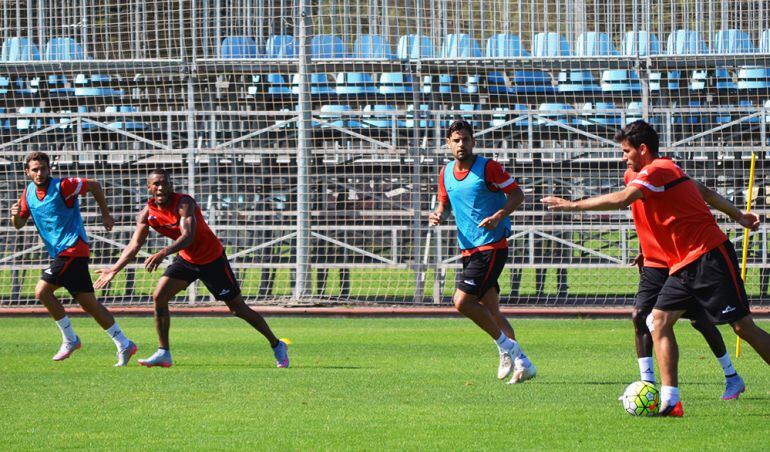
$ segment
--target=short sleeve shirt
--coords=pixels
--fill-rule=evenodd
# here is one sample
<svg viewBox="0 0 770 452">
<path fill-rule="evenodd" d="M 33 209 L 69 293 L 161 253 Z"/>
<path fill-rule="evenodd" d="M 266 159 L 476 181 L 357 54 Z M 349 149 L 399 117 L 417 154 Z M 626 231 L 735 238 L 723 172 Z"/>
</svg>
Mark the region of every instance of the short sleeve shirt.
<svg viewBox="0 0 770 452">
<path fill-rule="evenodd" d="M 649 227 L 638 230 L 641 242 L 649 243 L 655 241 L 666 256 L 666 262 L 671 274 L 675 273 L 704 254 L 724 243 L 728 238 L 720 229 L 702 197 L 696 185 L 677 165 L 667 158 L 658 158 L 640 170 L 629 183 L 639 188 L 643 194 L 642 205 Z M 641 234 L 651 234 L 641 239 Z"/>
<path fill-rule="evenodd" d="M 663 268 L 667 268 L 667 258 L 666 254 L 661 248 L 655 238 L 647 218 L 643 200 L 637 200 L 631 204 L 632 215 L 640 245 L 641 251 L 644 257 L 644 261 L 643 265 L 647 267 Z M 627 186 L 638 174 L 629 168 L 624 175 L 624 181 Z"/>
</svg>

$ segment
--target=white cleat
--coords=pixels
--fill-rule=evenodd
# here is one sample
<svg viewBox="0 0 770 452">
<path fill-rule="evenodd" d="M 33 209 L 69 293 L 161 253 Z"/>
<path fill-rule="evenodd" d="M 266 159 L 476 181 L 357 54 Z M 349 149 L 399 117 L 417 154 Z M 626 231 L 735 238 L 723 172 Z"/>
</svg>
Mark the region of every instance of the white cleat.
<svg viewBox="0 0 770 452">
<path fill-rule="evenodd" d="M 133 355 L 137 354 L 138 348 L 134 342 L 129 340 L 128 346 L 124 349 L 119 350 L 117 353 L 117 363 L 113 366 L 118 367 L 123 367 L 127 365 Z"/>
<path fill-rule="evenodd" d="M 55 361 L 60 361 L 64 360 L 68 358 L 77 350 L 81 348 L 81 342 L 78 336 L 74 342 L 63 342 L 59 350 L 51 359 Z"/>
<path fill-rule="evenodd" d="M 529 380 L 533 378 L 537 375 L 537 370 L 533 363 L 530 362 L 529 366 L 524 366 L 517 363 L 516 364 L 512 379 L 507 384 L 517 384 Z"/>
<path fill-rule="evenodd" d="M 499 356 L 498 379 L 502 380 L 506 378 L 510 375 L 514 368 L 513 359 L 509 352 L 500 352 Z"/>
<path fill-rule="evenodd" d="M 152 367 L 159 366 L 165 368 L 171 367 L 172 365 L 171 353 L 167 350 L 158 349 L 153 355 L 146 359 L 139 359 L 138 362 L 141 365 L 147 367 Z"/>
</svg>

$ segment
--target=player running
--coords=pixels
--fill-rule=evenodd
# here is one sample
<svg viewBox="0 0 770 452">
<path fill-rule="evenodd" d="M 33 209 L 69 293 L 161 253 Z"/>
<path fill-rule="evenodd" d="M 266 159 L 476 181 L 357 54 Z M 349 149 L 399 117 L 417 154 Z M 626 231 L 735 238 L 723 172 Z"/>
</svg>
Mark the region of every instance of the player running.
<svg viewBox="0 0 770 452">
<path fill-rule="evenodd" d="M 31 181 L 24 190 L 19 201 L 13 204 L 10 210 L 12 223 L 16 229 L 21 229 L 31 216 L 52 260 L 49 266 L 44 269 L 35 289 L 36 298 L 41 301 L 60 329 L 63 339 L 62 345 L 52 359 L 57 362 L 66 359 L 82 346 L 61 303 L 53 292 L 63 286 L 87 313 L 91 315 L 112 339 L 117 348 L 117 367 L 125 366 L 137 351 L 137 346 L 126 337 L 110 312 L 96 299 L 88 266 L 90 253 L 88 240 L 81 215 L 78 196 L 91 192 L 102 213 L 102 222 L 106 230 L 110 231 L 114 225 L 101 185 L 97 181 L 81 178 L 51 178 L 50 157 L 42 152 L 33 152 L 25 158 L 25 173 Z"/>
<path fill-rule="evenodd" d="M 472 154 L 475 143 L 472 126 L 464 121 L 456 121 L 447 130 L 447 144 L 455 159 L 440 170 L 439 180 L 438 205 L 435 211 L 429 214 L 429 225 L 434 226 L 441 224 L 454 211 L 462 257 L 463 271 L 459 278 L 453 298 L 456 309 L 474 322 L 495 340 L 499 350 L 498 378 L 503 379 L 514 373 L 508 384 L 520 383 L 536 376 L 536 368 L 517 343 L 513 329 L 499 309 L 500 289 L 497 280 L 506 262 L 508 255 L 508 237 L 511 231 L 509 215 L 523 202 L 523 194 L 517 183 L 497 162 Z"/>
<path fill-rule="evenodd" d="M 661 416 L 683 416 L 678 387 L 678 348 L 672 326 L 688 309 L 702 308 L 711 322 L 719 324 L 729 323 L 738 336 L 747 341 L 769 365 L 770 363 L 770 335 L 755 324 L 750 314 L 746 292 L 738 270 L 737 256 L 731 242 L 719 228 L 705 203 L 696 183 L 669 159 L 658 156 L 658 135 L 650 125 L 641 120 L 630 124 L 616 134 L 615 139 L 621 144 L 623 159 L 636 174 L 624 190 L 575 202 L 556 197 L 546 197 L 542 199 L 549 209 L 562 211 L 605 210 L 625 208 L 640 199 L 654 239 L 665 254 L 669 275 L 660 291 L 648 321 L 661 374 Z M 758 217 L 742 213 L 741 225 L 753 228 L 758 226 Z"/>
<path fill-rule="evenodd" d="M 155 309 L 155 324 L 159 339 L 159 348 L 151 357 L 139 360 L 140 364 L 147 367 L 160 366 L 169 368 L 172 364 L 169 339 L 170 316 L 168 301 L 195 280 L 200 279 L 216 299 L 223 301 L 234 315 L 245 320 L 269 341 L 279 368 L 289 368 L 288 345 L 275 336 L 262 316 L 248 307 L 241 296 L 240 288 L 231 269 L 222 244 L 206 223 L 199 207 L 189 195 L 174 192 L 169 173 L 161 168 L 151 172 L 148 177 L 148 191 L 151 197 L 137 217 L 136 228 L 130 242 L 112 268 L 97 271 L 100 275 L 94 286 L 100 289 L 107 286 L 110 282 L 138 253 L 148 237 L 150 228 L 171 239 L 173 243 L 147 258 L 144 264 L 148 272 L 154 272 L 168 255 L 179 253 L 160 279 L 153 294 Z"/>
<path fill-rule="evenodd" d="M 669 275 L 666 256 L 654 237 L 642 200 L 638 200 L 630 204 L 632 215 L 640 245 L 640 253 L 632 262 L 639 268 L 640 280 L 632 314 L 635 336 L 635 342 L 641 379 L 655 384 L 655 377 L 652 354 L 653 346 L 652 336 L 646 322 Z M 723 400 L 737 399 L 745 389 L 745 383 L 735 369 L 727 351 L 723 338 L 718 329 L 706 316 L 701 308 L 692 308 L 682 316 L 690 319 L 692 326 L 702 334 L 723 370 L 725 378 L 725 389 L 722 395 Z M 706 202 L 743 226 L 755 229 L 758 227 L 758 217 L 752 213 L 744 214 L 729 201 L 697 181 L 693 181 Z M 624 179 L 626 186 L 637 178 L 638 174 L 629 166 L 624 175 Z"/>
</svg>

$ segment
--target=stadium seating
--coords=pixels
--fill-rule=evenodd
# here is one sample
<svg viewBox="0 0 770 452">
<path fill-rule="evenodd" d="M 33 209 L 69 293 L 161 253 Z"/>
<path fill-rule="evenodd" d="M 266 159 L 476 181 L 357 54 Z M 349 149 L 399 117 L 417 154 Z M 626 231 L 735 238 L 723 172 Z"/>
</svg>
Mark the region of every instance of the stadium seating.
<svg viewBox="0 0 770 452">
<path fill-rule="evenodd" d="M 546 118 L 555 122 L 566 125 L 571 123 L 569 116 L 564 113 L 560 113 L 560 111 L 572 111 L 576 108 L 569 104 L 559 103 L 542 103 L 538 108 L 538 114 L 535 123 L 538 125 L 549 127 L 555 127 L 556 125 L 541 118 Z"/>
<path fill-rule="evenodd" d="M 489 125 L 492 127 L 500 126 L 506 122 L 514 119 L 526 114 L 525 112 L 530 108 L 524 104 L 513 104 L 510 108 L 504 107 L 495 107 L 493 110 L 492 118 Z M 522 119 L 513 123 L 508 127 L 517 128 L 526 128 L 529 124 L 529 119 Z"/>
<path fill-rule="evenodd" d="M 217 54 L 218 58 L 227 59 L 250 59 L 257 58 L 259 55 L 256 42 L 253 37 L 245 36 L 228 36 L 223 39 L 217 50 Z"/>
<path fill-rule="evenodd" d="M 558 78 L 559 84 L 557 89 L 561 92 L 595 92 L 603 89 L 607 91 L 622 89 L 627 85 L 627 75 L 622 71 L 605 71 L 602 78 L 603 87 L 598 84 L 590 71 L 570 71 L 560 73 Z M 618 55 L 610 37 L 606 33 L 592 32 L 587 32 L 578 36 L 575 44 L 574 55 L 584 57 Z"/>
<path fill-rule="evenodd" d="M 440 58 L 451 59 L 478 58 L 482 56 L 481 48 L 479 47 L 478 42 L 467 34 L 448 34 L 443 40 L 439 56 Z M 478 92 L 479 76 L 475 75 L 470 75 L 465 78 L 465 83 L 459 86 L 459 93 L 470 94 Z M 454 76 L 446 75 L 439 75 L 439 92 L 444 93 L 450 93 L 458 90 L 453 88 L 456 84 Z"/>
<path fill-rule="evenodd" d="M 336 86 L 335 90 L 337 94 L 374 94 L 377 90 L 373 77 L 367 73 L 339 73 L 336 78 Z"/>
<path fill-rule="evenodd" d="M 396 107 L 391 105 L 366 105 L 364 108 L 364 114 L 362 120 L 362 127 L 375 128 L 385 128 L 390 129 L 395 125 L 400 128 L 409 127 L 404 120 L 395 119 L 399 117 L 393 113 L 399 110 Z"/>
<path fill-rule="evenodd" d="M 708 48 L 698 32 L 687 29 L 678 29 L 671 33 L 667 38 L 666 51 L 666 55 L 681 55 L 704 54 L 708 53 Z M 666 87 L 670 90 L 676 90 L 686 88 L 681 83 L 682 71 L 669 71 L 667 74 Z M 689 85 L 689 89 L 694 90 L 700 90 L 705 88 L 706 75 L 705 71 L 693 71 L 693 82 Z"/>
<path fill-rule="evenodd" d="M 385 95 L 404 94 L 413 92 L 412 81 L 412 76 L 399 72 L 392 72 L 390 73 L 384 73 L 380 75 L 377 87 L 378 93 Z"/>
<path fill-rule="evenodd" d="M 373 34 L 359 35 L 354 43 L 352 57 L 359 59 L 393 59 L 394 57 L 390 44 L 383 36 Z"/>
<path fill-rule="evenodd" d="M 501 72 L 492 72 L 487 75 L 487 88 L 489 93 L 508 93 L 512 94 L 535 93 L 549 93 L 555 91 L 550 75 L 541 71 L 514 71 L 512 75 L 508 77 L 507 84 L 505 74 Z M 507 58 L 526 57 L 531 56 L 522 45 L 519 36 L 510 34 L 497 34 L 487 40 L 485 56 L 491 58 L 500 57 Z"/>
<path fill-rule="evenodd" d="M 5 62 L 14 62 L 33 61 L 40 60 L 41 56 L 37 47 L 29 38 L 23 37 L 7 38 L 3 43 L 0 55 L 0 61 Z M 5 86 L 9 88 L 14 88 L 13 92 L 20 95 L 33 95 L 38 92 L 39 78 L 17 78 L 13 80 L 6 79 L 0 82 L 0 86 Z M 7 88 L 4 88 L 7 94 Z"/>
<path fill-rule="evenodd" d="M 315 59 L 330 59 L 345 58 L 347 54 L 344 43 L 339 36 L 327 34 L 320 35 L 316 35 L 311 39 L 310 48 L 311 57 Z"/>
<path fill-rule="evenodd" d="M 335 80 L 329 74 L 323 73 L 310 73 L 309 76 L 309 86 L 311 95 L 326 95 L 335 94 Z M 292 85 L 291 92 L 297 96 L 300 92 L 300 81 L 299 74 L 294 74 L 292 80 Z"/>
<path fill-rule="evenodd" d="M 295 46 L 295 38 L 291 35 L 272 35 L 267 39 L 265 56 L 268 58 L 284 59 L 285 58 L 295 58 L 298 54 L 297 48 Z"/>
<path fill-rule="evenodd" d="M 587 128 L 602 127 L 615 129 L 616 128 L 622 127 L 622 117 L 616 113 L 606 111 L 618 109 L 613 102 L 603 102 L 589 103 L 584 104 L 582 108 L 583 112 L 574 122 L 577 125 L 582 126 Z"/>
<path fill-rule="evenodd" d="M 336 104 L 331 104 L 329 105 L 322 105 L 318 118 L 323 120 L 334 126 L 344 128 L 354 128 L 361 127 L 361 123 L 353 117 L 348 115 L 340 115 L 339 113 L 349 112 L 353 111 L 350 105 Z M 315 127 L 328 128 L 328 126 L 319 122 L 313 121 L 312 124 Z"/>
<path fill-rule="evenodd" d="M 110 122 L 108 125 L 115 128 L 130 131 L 134 131 L 148 129 L 147 125 L 128 117 L 130 118 L 124 118 L 120 120 Z M 121 106 L 109 106 L 105 108 L 105 113 L 131 113 L 140 111 L 136 107 L 127 105 Z"/>
<path fill-rule="evenodd" d="M 430 37 L 424 35 L 414 34 L 408 34 L 400 37 L 397 49 L 397 58 L 403 60 L 429 58 L 433 58 L 437 57 L 435 47 Z"/>
<path fill-rule="evenodd" d="M 737 29 L 729 29 L 725 30 L 721 30 L 716 33 L 712 42 L 713 51 L 718 54 L 728 54 L 755 53 L 755 48 L 750 37 L 747 33 Z M 718 68 L 715 72 L 715 87 L 718 89 L 738 89 L 738 84 L 733 79 L 732 73 L 727 68 Z"/>
</svg>

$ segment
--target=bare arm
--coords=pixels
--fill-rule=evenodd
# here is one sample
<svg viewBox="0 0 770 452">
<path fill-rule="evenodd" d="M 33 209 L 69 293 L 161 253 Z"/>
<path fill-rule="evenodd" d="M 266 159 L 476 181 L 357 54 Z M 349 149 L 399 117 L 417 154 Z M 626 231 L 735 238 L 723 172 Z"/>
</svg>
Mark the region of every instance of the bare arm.
<svg viewBox="0 0 770 452">
<path fill-rule="evenodd" d="M 96 273 L 100 275 L 98 279 L 94 284 L 95 288 L 100 289 L 107 286 L 116 275 L 129 263 L 134 259 L 147 239 L 149 232 L 149 225 L 147 220 L 148 214 L 148 210 L 146 206 L 137 216 L 136 228 L 132 237 L 129 243 L 123 251 L 119 259 L 111 268 L 104 270 L 96 270 Z"/>
<path fill-rule="evenodd" d="M 16 229 L 20 229 L 27 224 L 28 218 L 23 217 L 20 215 L 21 207 L 20 202 L 17 202 L 12 205 L 10 210 L 11 216 L 11 220 L 13 225 Z"/>
<path fill-rule="evenodd" d="M 181 234 L 172 244 L 162 249 L 145 260 L 145 268 L 150 272 L 155 270 L 167 256 L 175 253 L 188 247 L 192 244 L 197 224 L 194 214 L 195 212 L 195 204 L 191 199 L 187 198 L 180 201 L 178 211 L 180 218 L 179 223 Z"/>
<path fill-rule="evenodd" d="M 760 223 L 759 218 L 755 213 L 749 212 L 743 212 L 739 209 L 731 202 L 716 192 L 710 189 L 698 181 L 693 180 L 705 201 L 712 207 L 720 211 L 744 227 L 754 230 L 758 229 Z"/>
<path fill-rule="evenodd" d="M 517 186 L 514 191 L 506 195 L 506 202 L 503 207 L 491 216 L 481 221 L 478 226 L 490 230 L 495 229 L 502 220 L 507 217 L 521 205 L 524 199 L 523 191 Z"/>
<path fill-rule="evenodd" d="M 446 204 L 438 201 L 437 205 L 436 210 L 429 214 L 429 224 L 432 226 L 436 226 L 441 224 L 448 218 L 451 211 L 451 204 L 447 202 Z"/>
<path fill-rule="evenodd" d="M 562 211 L 577 211 L 596 210 L 600 211 L 613 210 L 617 210 L 625 208 L 635 201 L 643 197 L 642 190 L 632 185 L 628 185 L 625 189 L 608 194 L 576 201 L 569 201 L 565 199 L 551 196 L 542 198 L 540 201 L 546 204 L 549 210 Z"/>
<path fill-rule="evenodd" d="M 111 231 L 114 226 L 115 222 L 110 213 L 106 198 L 100 183 L 98 181 L 87 179 L 86 182 L 86 191 L 92 194 L 98 205 L 102 215 L 103 225 L 107 231 Z"/>
</svg>

